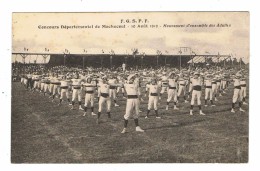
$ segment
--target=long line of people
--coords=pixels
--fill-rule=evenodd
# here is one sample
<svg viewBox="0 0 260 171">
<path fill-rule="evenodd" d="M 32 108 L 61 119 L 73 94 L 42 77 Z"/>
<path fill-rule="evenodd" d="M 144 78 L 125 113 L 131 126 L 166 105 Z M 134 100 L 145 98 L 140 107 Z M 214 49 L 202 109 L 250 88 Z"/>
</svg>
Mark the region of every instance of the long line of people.
<svg viewBox="0 0 260 171">
<path fill-rule="evenodd" d="M 235 103 L 239 102 L 239 111 L 243 113 L 242 104 L 246 105 L 246 96 L 247 70 L 238 70 L 233 69 L 227 70 L 223 68 L 213 69 L 185 69 L 179 70 L 175 68 L 167 69 L 163 68 L 150 70 L 145 69 L 133 70 L 129 71 L 125 70 L 109 70 L 89 68 L 84 70 L 77 68 L 70 68 L 62 66 L 59 66 L 48 69 L 39 68 L 38 70 L 34 68 L 33 72 L 27 68 L 23 74 L 19 74 L 22 83 L 28 90 L 40 92 L 44 95 L 48 95 L 54 103 L 55 97 L 59 98 L 58 106 L 61 106 L 63 101 L 67 101 L 73 111 L 77 100 L 80 109 L 84 111 L 83 116 L 86 116 L 88 109 L 91 109 L 91 115 L 95 116 L 94 109 L 95 98 L 97 99 L 98 107 L 97 122 L 99 125 L 101 113 L 106 103 L 106 111 L 108 118 L 111 118 L 111 107 L 113 102 L 115 107 L 119 106 L 117 99 L 121 98 L 127 99 L 126 106 L 126 111 L 124 117 L 124 128 L 122 133 L 125 133 L 129 118 L 133 117 L 136 125 L 136 131 L 144 132 L 139 125 L 138 120 L 140 109 L 140 101 L 144 101 L 144 97 L 148 97 L 147 113 L 145 118 L 149 118 L 150 111 L 154 108 L 156 119 L 162 118 L 158 111 L 158 106 L 163 104 L 158 102 L 163 100 L 163 94 L 167 92 L 167 97 L 165 105 L 165 110 L 169 110 L 170 104 L 173 101 L 173 110 L 180 110 L 177 106 L 182 102 L 181 97 L 184 103 L 188 103 L 190 98 L 190 109 L 189 114 L 193 116 L 193 109 L 196 101 L 199 109 L 199 115 L 206 115 L 202 110 L 202 91 L 205 91 L 204 103 L 204 107 L 208 107 L 208 100 L 213 108 L 216 104 L 217 98 L 225 94 L 230 87 L 234 88 L 232 103 L 231 112 L 235 113 Z M 85 100 L 84 107 L 82 107 L 82 100 Z M 234 86 L 230 86 L 232 82 Z"/>
</svg>

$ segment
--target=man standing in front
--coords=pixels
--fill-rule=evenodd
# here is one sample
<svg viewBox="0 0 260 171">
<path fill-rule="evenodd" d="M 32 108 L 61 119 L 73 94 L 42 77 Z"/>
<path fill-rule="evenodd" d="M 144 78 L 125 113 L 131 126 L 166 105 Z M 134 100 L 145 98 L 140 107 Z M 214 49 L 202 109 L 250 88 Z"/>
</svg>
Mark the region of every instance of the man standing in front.
<svg viewBox="0 0 260 171">
<path fill-rule="evenodd" d="M 197 99 L 197 103 L 199 108 L 199 114 L 202 115 L 206 115 L 202 112 L 201 107 L 201 94 L 202 84 L 202 80 L 199 76 L 201 75 L 197 72 L 194 73 L 194 78 L 191 79 L 192 85 L 193 86 L 192 89 L 193 89 L 192 92 L 191 104 L 190 109 L 190 115 L 193 115 L 193 108 L 195 100 L 196 99 Z"/>
<path fill-rule="evenodd" d="M 126 133 L 127 129 L 128 121 L 132 115 L 133 119 L 134 118 L 135 125 L 136 127 L 136 131 L 139 132 L 144 132 L 144 130 L 140 128 L 138 121 L 139 113 L 139 105 L 138 88 L 138 84 L 137 86 L 134 82 L 135 78 L 135 75 L 132 75 L 128 76 L 128 83 L 123 85 L 126 93 L 127 93 L 126 114 L 125 112 L 124 119 L 124 128 L 122 132 L 120 133 Z M 134 111 L 135 111 L 135 114 L 131 113 Z"/>
</svg>

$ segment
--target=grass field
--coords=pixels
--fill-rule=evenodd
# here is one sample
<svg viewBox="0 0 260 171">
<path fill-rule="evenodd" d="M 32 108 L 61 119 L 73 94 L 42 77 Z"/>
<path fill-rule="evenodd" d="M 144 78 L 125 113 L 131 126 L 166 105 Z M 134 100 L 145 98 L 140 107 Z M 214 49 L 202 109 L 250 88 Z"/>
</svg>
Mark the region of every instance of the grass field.
<svg viewBox="0 0 260 171">
<path fill-rule="evenodd" d="M 123 117 L 125 109 L 125 99 L 121 99 L 121 93 L 118 101 L 119 107 L 112 107 L 111 115 L 112 119 L 108 121 L 107 116 L 104 112 L 101 116 L 101 124 L 96 124 L 96 116 L 91 116 L 89 110 L 87 116 L 83 117 L 83 111 L 75 110 L 71 110 L 67 103 L 57 107 L 58 99 L 53 104 L 48 96 L 44 96 L 38 92 L 34 92 L 26 91 L 24 87 L 18 82 L 12 83 L 12 109 L 11 142 L 11 162 L 14 163 L 195 163 L 212 163 L 216 162 L 227 163 L 244 163 L 248 161 L 248 106 L 242 106 L 247 111 L 241 114 L 236 107 L 236 114 L 230 113 L 232 93 L 232 87 L 230 87 L 227 93 L 222 97 L 218 97 L 219 101 L 214 103 L 218 106 L 212 107 L 203 107 L 203 111 L 208 115 L 204 116 L 199 115 L 197 107 L 194 107 L 194 116 L 189 116 L 189 104 L 183 103 L 183 98 L 177 106 L 181 109 L 178 111 L 174 111 L 172 102 L 168 111 L 165 110 L 166 98 L 166 93 L 163 97 L 159 109 L 159 113 L 162 114 L 162 119 L 155 119 L 154 111 L 150 111 L 150 118 L 146 119 L 144 117 L 146 113 L 147 105 L 147 98 L 141 104 L 141 110 L 143 111 L 139 120 L 140 126 L 146 131 L 142 133 L 135 132 L 135 128 L 133 120 L 129 120 L 128 133 L 124 134 L 120 133 L 123 127 Z M 97 104 L 94 111 L 97 113 Z"/>
</svg>

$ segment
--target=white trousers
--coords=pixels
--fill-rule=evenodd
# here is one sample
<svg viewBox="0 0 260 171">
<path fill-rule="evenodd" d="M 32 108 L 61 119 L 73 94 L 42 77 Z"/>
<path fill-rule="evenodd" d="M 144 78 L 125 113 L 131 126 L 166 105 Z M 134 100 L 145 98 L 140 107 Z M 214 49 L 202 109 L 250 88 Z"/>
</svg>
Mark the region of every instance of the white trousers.
<svg viewBox="0 0 260 171">
<path fill-rule="evenodd" d="M 191 105 L 194 105 L 195 101 L 196 98 L 197 100 L 197 104 L 200 105 L 201 105 L 201 91 L 193 90 L 192 92 Z"/>
<path fill-rule="evenodd" d="M 205 100 L 207 100 L 209 96 L 210 100 L 212 100 L 213 95 L 213 91 L 212 88 L 206 88 L 205 91 Z"/>
<path fill-rule="evenodd" d="M 82 98 L 82 93 L 81 89 L 74 89 L 73 87 L 72 96 L 72 101 L 75 101 L 77 99 L 80 103 Z"/>
<path fill-rule="evenodd" d="M 240 89 L 241 93 L 242 98 L 245 98 L 246 96 L 246 87 L 241 87 L 241 91 Z"/>
<path fill-rule="evenodd" d="M 223 80 L 222 82 L 221 80 L 221 85 L 223 90 L 226 89 L 227 85 L 227 81 Z"/>
<path fill-rule="evenodd" d="M 126 108 L 126 112 L 124 116 L 124 119 L 127 120 L 132 116 L 135 120 L 136 119 L 139 117 L 139 104 L 140 106 L 139 99 L 137 98 L 135 99 L 127 99 Z M 132 112 L 135 110 L 135 113 Z"/>
<path fill-rule="evenodd" d="M 217 93 L 221 88 L 221 83 L 219 82 L 217 82 L 217 91 L 216 89 Z"/>
<path fill-rule="evenodd" d="M 34 83 L 33 88 L 35 89 L 39 88 L 38 87 L 39 82 L 38 81 L 34 81 Z"/>
<path fill-rule="evenodd" d="M 169 102 L 173 99 L 174 102 L 178 101 L 177 100 L 177 93 L 176 89 L 168 89 L 168 95 L 167 102 Z"/>
<path fill-rule="evenodd" d="M 116 89 L 109 89 L 109 96 L 114 99 L 116 99 L 117 92 Z"/>
<path fill-rule="evenodd" d="M 106 97 L 106 98 L 102 96 L 100 96 L 99 103 L 99 107 L 98 112 L 101 112 L 105 103 L 106 103 L 107 107 L 107 112 L 110 112 L 111 108 L 111 98 L 110 97 Z"/>
<path fill-rule="evenodd" d="M 54 84 L 49 84 L 49 92 L 52 93 L 53 93 L 53 90 Z"/>
<path fill-rule="evenodd" d="M 94 105 L 94 93 L 90 94 L 91 93 L 86 93 L 85 96 L 85 105 L 83 106 L 88 107 L 89 103 L 90 104 L 92 108 Z"/>
<path fill-rule="evenodd" d="M 53 95 L 60 94 L 60 88 L 59 87 L 61 86 L 57 85 L 53 85 L 53 93 L 52 91 Z"/>
<path fill-rule="evenodd" d="M 242 101 L 243 98 L 241 93 L 241 89 L 239 89 L 235 88 L 234 90 L 233 99 L 232 97 L 232 102 L 235 103 L 238 101 L 236 100 Z"/>
<path fill-rule="evenodd" d="M 154 110 L 157 110 L 158 108 L 158 96 L 151 96 L 150 94 L 148 102 L 148 109 L 149 111 L 152 107 L 153 105 Z"/>
<path fill-rule="evenodd" d="M 40 90 L 43 91 L 44 89 L 44 85 L 47 83 L 41 83 L 40 86 Z"/>
<path fill-rule="evenodd" d="M 212 84 L 212 90 L 213 94 L 216 94 L 217 92 L 217 84 Z"/>
<path fill-rule="evenodd" d="M 49 84 L 46 84 L 45 82 L 44 87 L 44 92 L 46 93 L 49 87 Z"/>
<path fill-rule="evenodd" d="M 66 97 L 68 100 L 69 98 L 69 93 L 68 88 L 66 89 L 61 89 L 60 92 L 60 99 L 64 99 Z"/>
<path fill-rule="evenodd" d="M 180 85 L 178 91 L 178 98 L 183 92 L 184 97 L 185 95 L 186 87 L 182 85 Z"/>
<path fill-rule="evenodd" d="M 24 85 L 27 85 L 28 81 L 28 79 L 24 79 Z"/>
</svg>

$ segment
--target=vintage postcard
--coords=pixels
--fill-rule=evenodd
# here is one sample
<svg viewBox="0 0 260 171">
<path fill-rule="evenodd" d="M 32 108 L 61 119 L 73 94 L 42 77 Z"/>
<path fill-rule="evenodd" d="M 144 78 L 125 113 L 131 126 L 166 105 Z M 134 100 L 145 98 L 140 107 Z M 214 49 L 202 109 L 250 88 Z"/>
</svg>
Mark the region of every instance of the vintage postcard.
<svg viewBox="0 0 260 171">
<path fill-rule="evenodd" d="M 11 103 L 12 109 L 11 118 L 11 163 L 17 163 L 244 163 L 248 163 L 249 121 L 249 22 L 249 12 L 105 12 L 94 13 L 12 13 L 12 98 Z"/>
</svg>

